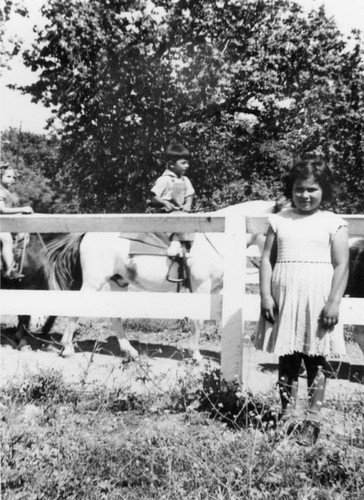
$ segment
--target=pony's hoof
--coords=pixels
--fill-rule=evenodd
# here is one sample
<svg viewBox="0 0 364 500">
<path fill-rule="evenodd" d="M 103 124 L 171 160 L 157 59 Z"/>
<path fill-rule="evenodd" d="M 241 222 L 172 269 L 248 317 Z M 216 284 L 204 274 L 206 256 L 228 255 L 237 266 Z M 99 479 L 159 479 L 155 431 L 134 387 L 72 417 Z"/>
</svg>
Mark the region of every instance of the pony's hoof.
<svg viewBox="0 0 364 500">
<path fill-rule="evenodd" d="M 131 358 L 131 359 L 135 360 L 139 358 L 139 354 L 137 350 L 131 346 L 130 342 L 128 340 L 124 339 L 120 340 L 119 341 L 119 345 L 121 352 L 125 354 Z"/>
<path fill-rule="evenodd" d="M 199 351 L 192 351 L 191 354 L 192 360 L 197 364 L 198 364 L 202 363 L 203 359 L 203 357 Z"/>
<path fill-rule="evenodd" d="M 47 343 L 49 344 L 42 344 L 42 349 L 44 352 L 51 353 L 55 353 L 61 355 L 62 355 L 63 349 L 63 348 L 61 349 L 57 346 L 53 344 Z"/>
<path fill-rule="evenodd" d="M 31 351 L 31 347 L 30 346 L 27 342 L 23 340 L 24 341 L 20 341 L 18 348 L 20 352 L 27 352 Z"/>
<path fill-rule="evenodd" d="M 28 329 L 30 331 L 37 334 L 37 335 L 41 335 L 42 333 L 42 329 L 47 319 L 43 316 L 31 316 Z"/>
<path fill-rule="evenodd" d="M 70 357 L 71 357 L 75 354 L 75 350 L 73 346 L 73 345 L 71 346 L 65 346 L 62 350 L 60 354 L 60 356 L 65 358 Z"/>
</svg>

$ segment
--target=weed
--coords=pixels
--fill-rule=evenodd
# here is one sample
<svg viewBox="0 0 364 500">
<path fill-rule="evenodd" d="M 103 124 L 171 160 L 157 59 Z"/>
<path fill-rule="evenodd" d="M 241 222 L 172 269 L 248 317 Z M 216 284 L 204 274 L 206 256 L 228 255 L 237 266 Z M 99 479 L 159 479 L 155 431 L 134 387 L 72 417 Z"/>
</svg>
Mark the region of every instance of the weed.
<svg viewBox="0 0 364 500">
<path fill-rule="evenodd" d="M 70 393 L 66 386 L 61 372 L 53 369 L 43 369 L 36 373 L 30 373 L 22 382 L 10 384 L 6 389 L 1 391 L 0 399 L 18 400 L 19 402 L 24 404 L 29 403 L 52 403 L 56 404 L 65 400 L 69 397 Z"/>
<path fill-rule="evenodd" d="M 276 428 L 279 415 L 278 410 L 275 406 L 275 402 L 255 397 L 250 393 L 243 394 L 241 386 L 236 383 L 227 383 L 221 380 L 220 369 L 213 369 L 208 365 L 199 378 L 188 373 L 182 378 L 178 379 L 176 389 L 170 393 L 171 408 L 175 411 L 186 411 L 191 408 L 206 413 L 213 419 L 222 422 L 232 429 L 248 428 L 250 427 L 262 430 Z"/>
<path fill-rule="evenodd" d="M 16 498 L 20 495 L 41 500 L 50 498 L 79 499 L 135 500 L 140 498 L 173 500 L 224 499 L 306 499 L 347 498 L 359 500 L 364 484 L 363 459 L 349 454 L 347 449 L 316 447 L 307 450 L 295 447 L 293 443 L 284 450 L 274 443 L 246 430 L 232 431 L 220 423 L 210 420 L 186 425 L 181 418 L 176 418 L 172 424 L 169 417 L 147 415 L 136 419 L 134 411 L 127 410 L 128 420 L 124 414 L 113 414 L 105 407 L 96 414 L 65 415 L 62 423 L 46 427 L 42 436 L 32 429 L 20 439 L 13 435 L 12 452 L 5 455 L 3 461 L 2 491 L 4 500 Z"/>
<path fill-rule="evenodd" d="M 267 500 L 272 498 L 292 500 L 361 499 L 364 486 L 364 462 L 362 450 L 336 439 L 334 424 L 329 438 L 312 447 L 302 448 L 286 437 L 278 439 L 278 414 L 274 397 L 260 398 L 243 392 L 239 384 L 221 384 L 220 371 L 207 365 L 204 373 L 196 375 L 192 364 L 188 364 L 173 390 L 151 395 L 136 395 L 124 386 L 110 391 L 103 388 L 86 392 L 67 389 L 59 373 L 53 370 L 45 370 L 12 387 L 0 391 L 1 402 L 7 409 L 7 418 L 1 428 L 2 469 L 1 490 L 3 500 L 32 499 L 127 500 L 223 500 Z M 354 426 L 362 419 L 364 404 L 358 397 L 327 401 L 327 411 L 337 412 Z M 42 418 L 34 419 L 31 426 L 22 420 L 25 407 L 35 407 Z M 52 419 L 43 417 L 52 413 Z M 158 398 L 158 411 L 154 410 Z"/>
</svg>

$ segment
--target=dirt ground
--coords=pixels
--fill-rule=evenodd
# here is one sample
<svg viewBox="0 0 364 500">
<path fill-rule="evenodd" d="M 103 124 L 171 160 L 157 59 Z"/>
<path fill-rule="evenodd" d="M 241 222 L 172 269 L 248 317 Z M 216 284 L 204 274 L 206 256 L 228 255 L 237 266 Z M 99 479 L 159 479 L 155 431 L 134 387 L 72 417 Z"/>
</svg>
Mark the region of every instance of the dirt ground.
<svg viewBox="0 0 364 500">
<path fill-rule="evenodd" d="M 112 334 L 108 320 L 103 319 L 92 321 L 85 319 L 80 321 L 80 330 L 76 337 L 77 345 L 76 354 L 71 358 L 64 358 L 59 355 L 59 344 L 64 321 L 60 318 L 52 329 L 51 339 L 38 336 L 30 340 L 31 345 L 27 351 L 19 351 L 14 348 L 12 336 L 16 321 L 16 317 L 5 317 L 2 322 L 0 356 L 1 370 L 0 385 L 4 386 L 11 381 L 20 380 L 28 374 L 44 368 L 53 368 L 62 372 L 66 382 L 77 385 L 82 384 L 85 389 L 97 386 L 112 389 L 119 387 L 128 388 L 131 392 L 142 393 L 167 391 L 187 375 L 198 377 L 204 370 L 220 366 L 220 343 L 218 338 L 210 339 L 203 338 L 200 345 L 204 361 L 199 365 L 193 363 L 187 351 L 189 332 L 167 331 L 144 333 L 135 331 L 129 332 L 129 339 L 140 355 L 140 359 L 136 361 L 127 360 L 120 353 L 116 337 Z M 328 381 L 327 397 L 346 396 L 352 393 L 364 395 L 364 358 L 358 346 L 351 342 L 347 347 L 347 354 L 341 363 L 332 361 L 333 378 Z M 277 378 L 277 356 L 258 351 L 247 341 L 243 351 L 243 388 L 253 393 L 266 393 L 275 389 Z M 305 383 L 300 384 L 304 395 Z M 51 348 L 50 339 L 54 343 Z"/>
</svg>

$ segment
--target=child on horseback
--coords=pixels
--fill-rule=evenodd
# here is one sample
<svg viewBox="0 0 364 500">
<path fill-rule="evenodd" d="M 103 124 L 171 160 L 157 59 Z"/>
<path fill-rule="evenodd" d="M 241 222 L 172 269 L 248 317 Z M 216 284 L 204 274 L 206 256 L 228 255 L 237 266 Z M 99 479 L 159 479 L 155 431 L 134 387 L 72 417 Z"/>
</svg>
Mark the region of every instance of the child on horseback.
<svg viewBox="0 0 364 500">
<path fill-rule="evenodd" d="M 14 184 L 16 175 L 14 169 L 10 167 L 8 163 L 0 163 L 0 170 L 1 179 L 0 184 L 0 214 L 8 215 L 11 214 L 33 214 L 33 209 L 29 206 L 16 207 L 17 199 L 16 195 L 10 192 L 9 188 Z M 13 239 L 11 233 L 4 233 L 0 233 L 1 253 L 4 270 L 3 277 L 7 279 L 14 280 L 20 279 L 24 276 L 16 270 L 13 247 Z"/>
<path fill-rule="evenodd" d="M 161 213 L 167 213 L 190 212 L 192 207 L 193 199 L 195 192 L 190 180 L 184 175 L 189 167 L 190 153 L 181 143 L 171 143 L 166 147 L 167 168 L 157 180 L 151 190 L 151 201 L 154 212 Z M 182 255 L 182 242 L 189 251 L 193 239 L 193 235 L 188 233 L 174 233 L 172 236 L 172 241 L 167 253 L 169 257 L 176 257 Z"/>
<path fill-rule="evenodd" d="M 323 401 L 327 375 L 330 371 L 326 357 L 339 357 L 345 354 L 343 327 L 339 322 L 339 306 L 346 287 L 349 268 L 349 257 L 347 223 L 339 216 L 322 208 L 322 204 L 331 202 L 334 192 L 330 170 L 323 161 L 312 158 L 301 161 L 293 166 L 284 180 L 286 197 L 292 199 L 292 207 L 271 216 L 260 268 L 261 316 L 258 325 L 256 348 L 277 354 L 279 358 L 279 387 L 284 420 L 288 421 L 287 431 L 299 431 L 298 441 L 302 444 L 313 444 L 317 438 L 320 428 L 320 411 Z M 295 409 L 298 387 L 298 378 L 302 360 L 306 367 L 309 402 L 307 416 L 301 424 Z"/>
</svg>

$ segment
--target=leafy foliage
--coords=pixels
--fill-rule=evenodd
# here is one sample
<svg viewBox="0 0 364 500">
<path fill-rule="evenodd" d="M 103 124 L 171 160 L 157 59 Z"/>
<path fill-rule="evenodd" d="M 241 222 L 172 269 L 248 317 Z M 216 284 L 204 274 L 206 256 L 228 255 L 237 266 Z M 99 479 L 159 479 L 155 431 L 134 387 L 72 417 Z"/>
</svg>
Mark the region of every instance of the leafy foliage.
<svg viewBox="0 0 364 500">
<path fill-rule="evenodd" d="M 229 427 L 233 429 L 249 428 L 255 428 L 268 431 L 276 428 L 279 417 L 279 412 L 275 406 L 267 401 L 260 400 L 249 393 L 243 396 L 241 385 L 237 384 L 228 384 L 221 380 L 220 371 L 216 369 L 204 374 L 202 382 L 202 388 L 199 393 L 200 406 L 200 410 L 207 411 L 211 417 L 223 422 Z"/>
<path fill-rule="evenodd" d="M 276 196 L 278 178 L 289 163 L 303 153 L 315 152 L 328 158 L 342 187 L 336 205 L 343 212 L 363 211 L 363 151 L 364 81 L 360 32 L 353 33 L 350 49 L 332 19 L 328 19 L 323 8 L 304 16 L 300 6 L 289 0 L 262 1 L 214 0 L 88 0 L 50 0 L 43 8 L 48 28 L 39 31 L 37 45 L 24 57 L 28 66 L 41 72 L 39 80 L 25 89 L 37 100 L 54 107 L 63 127 L 60 155 L 60 179 L 70 199 L 78 199 L 80 211 L 144 211 L 150 185 L 163 168 L 163 149 L 167 141 L 175 138 L 187 144 L 194 156 L 190 175 L 199 196 L 198 208 L 211 208 L 252 198 Z"/>
<path fill-rule="evenodd" d="M 18 173 L 18 178 L 17 182 L 14 186 L 14 190 L 19 198 L 19 204 L 31 204 L 33 208 L 36 212 L 44 213 L 51 212 L 57 200 L 56 192 L 57 186 L 54 180 L 57 176 L 58 160 L 58 139 L 54 137 L 47 137 L 43 135 L 19 131 L 14 128 L 10 128 L 3 133 L 2 138 L 3 151 L 2 152 L 2 161 L 8 162 Z"/>
<path fill-rule="evenodd" d="M 9 20 L 12 14 L 14 13 L 24 17 L 28 15 L 28 11 L 23 5 L 21 1 L 15 0 L 4 0 L 0 7 L 0 75 L 3 69 L 8 67 L 8 63 L 12 56 L 15 56 L 19 51 L 22 43 L 20 37 L 14 37 L 9 40 L 6 36 L 6 24 Z"/>
<path fill-rule="evenodd" d="M 17 396 L 19 400 L 27 402 L 46 403 L 44 402 L 58 403 L 65 399 L 66 389 L 62 374 L 58 371 L 50 369 L 44 369 L 38 373 L 30 374 L 29 378 L 19 388 Z"/>
</svg>

